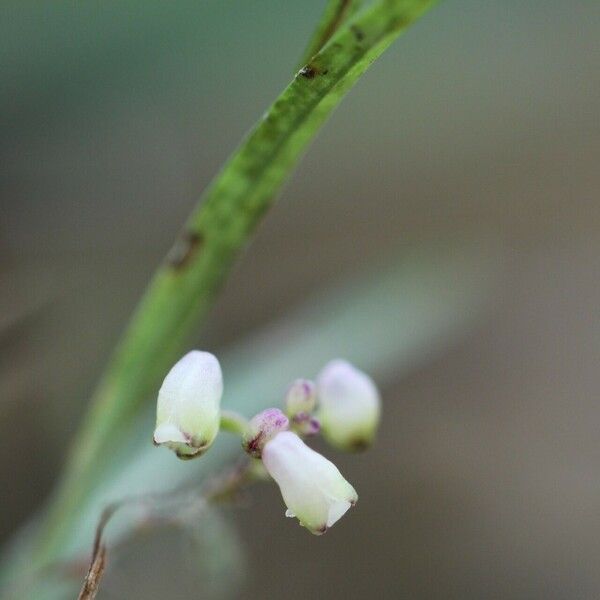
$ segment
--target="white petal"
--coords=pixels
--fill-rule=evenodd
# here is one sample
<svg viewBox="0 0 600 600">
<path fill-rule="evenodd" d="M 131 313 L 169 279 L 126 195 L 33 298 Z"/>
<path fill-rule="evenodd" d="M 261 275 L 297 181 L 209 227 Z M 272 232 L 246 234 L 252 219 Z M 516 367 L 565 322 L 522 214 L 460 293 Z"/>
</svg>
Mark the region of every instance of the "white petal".
<svg viewBox="0 0 600 600">
<path fill-rule="evenodd" d="M 339 519 L 357 499 L 356 491 L 343 477 L 335 465 L 324 457 L 308 447 L 295 433 L 286 431 L 277 434 L 263 449 L 262 460 L 269 473 L 278 484 L 284 500 L 288 508 L 287 515 L 291 513 L 297 516 L 301 524 L 316 534 L 321 534 Z"/>
<path fill-rule="evenodd" d="M 168 442 L 176 442 L 185 443 L 188 441 L 183 433 L 172 423 L 166 423 L 157 427 L 154 433 L 154 442 L 157 444 L 162 444 Z"/>
<path fill-rule="evenodd" d="M 349 501 L 344 500 L 335 503 L 331 505 L 329 511 L 327 521 L 327 527 L 330 527 L 342 517 L 352 505 Z"/>
</svg>

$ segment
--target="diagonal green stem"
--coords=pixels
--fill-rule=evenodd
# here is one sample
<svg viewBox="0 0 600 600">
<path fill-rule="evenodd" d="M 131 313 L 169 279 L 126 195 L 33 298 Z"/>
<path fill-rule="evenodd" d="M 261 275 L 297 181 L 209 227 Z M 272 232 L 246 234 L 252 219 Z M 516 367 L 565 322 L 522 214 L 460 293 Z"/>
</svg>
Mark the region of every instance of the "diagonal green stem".
<svg viewBox="0 0 600 600">
<path fill-rule="evenodd" d="M 357 13 L 363 3 L 363 0 L 328 0 L 327 4 L 319 22 L 303 54 L 298 68 L 303 67 L 320 50 L 339 28 L 353 16 Z"/>
<path fill-rule="evenodd" d="M 436 0 L 381 0 L 335 32 L 328 42 L 297 75 L 267 112 L 206 191 L 169 255 L 152 280 L 91 401 L 91 407 L 75 442 L 63 479 L 51 504 L 34 561 L 44 563 L 57 555 L 80 505 L 92 491 L 113 454 L 113 449 L 122 443 L 142 405 L 150 398 L 167 369 L 182 351 L 189 335 L 206 316 L 236 256 L 249 240 L 261 217 L 271 204 L 308 143 L 347 91 L 368 67 L 413 21 L 434 4 Z"/>
</svg>

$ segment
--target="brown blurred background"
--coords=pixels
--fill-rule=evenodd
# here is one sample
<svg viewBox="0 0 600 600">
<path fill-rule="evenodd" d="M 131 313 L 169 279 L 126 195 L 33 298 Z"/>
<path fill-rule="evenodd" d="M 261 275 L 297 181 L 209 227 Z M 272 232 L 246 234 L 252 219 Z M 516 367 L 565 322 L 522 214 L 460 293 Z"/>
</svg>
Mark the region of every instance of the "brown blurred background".
<svg viewBox="0 0 600 600">
<path fill-rule="evenodd" d="M 600 594 L 600 206 L 600 43 L 600 5 L 592 1 L 479 2 L 458 0 L 443 3 L 414 27 L 369 71 L 330 120 L 237 266 L 199 343 L 219 350 L 286 313 L 303 298 L 339 277 L 352 275 L 384 257 L 443 238 L 490 238 L 501 246 L 497 291 L 482 313 L 453 343 L 383 390 L 385 418 L 376 448 L 358 458 L 332 454 L 360 492 L 361 500 L 354 513 L 323 538 L 314 539 L 282 516 L 282 504 L 275 487 L 256 488 L 244 508 L 226 513 L 240 528 L 249 572 L 236 598 L 597 598 Z M 243 135 L 289 79 L 323 3 L 148 1 L 110 2 L 94 5 L 20 3 L 10 0 L 0 10 L 0 159 L 0 342 L 1 536 L 6 540 L 41 505 L 53 485 L 96 378 L 147 281 L 201 191 Z M 202 597 L 202 583 L 179 564 L 154 568 L 170 559 L 156 536 L 131 555 L 116 560 L 101 598 L 161 598 L 175 580 L 178 597 Z"/>
</svg>

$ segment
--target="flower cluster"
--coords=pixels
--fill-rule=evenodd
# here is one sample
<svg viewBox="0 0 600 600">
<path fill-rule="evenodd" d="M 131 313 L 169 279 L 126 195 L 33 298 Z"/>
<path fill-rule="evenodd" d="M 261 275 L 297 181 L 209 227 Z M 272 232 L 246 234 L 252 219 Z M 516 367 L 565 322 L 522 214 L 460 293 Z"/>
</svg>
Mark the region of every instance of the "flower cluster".
<svg viewBox="0 0 600 600">
<path fill-rule="evenodd" d="M 308 446 L 303 439 L 321 433 L 326 441 L 336 448 L 347 451 L 363 450 L 373 442 L 380 418 L 380 396 L 372 379 L 346 361 L 334 360 L 325 366 L 314 381 L 300 378 L 290 385 L 283 400 L 283 411 L 277 408 L 266 409 L 247 421 L 237 414 L 233 420 L 236 424 L 235 430 L 241 434 L 243 450 L 251 457 L 260 461 L 270 476 L 278 485 L 287 508 L 286 516 L 294 517 L 313 534 L 320 535 L 341 518 L 358 499 L 357 493 L 332 462 Z M 224 428 L 227 421 L 220 408 L 223 386 L 221 369 L 217 358 L 208 352 L 192 351 L 175 364 L 159 389 L 154 443 L 172 449 L 179 458 L 186 459 L 201 455 L 211 446 L 220 428 Z"/>
</svg>

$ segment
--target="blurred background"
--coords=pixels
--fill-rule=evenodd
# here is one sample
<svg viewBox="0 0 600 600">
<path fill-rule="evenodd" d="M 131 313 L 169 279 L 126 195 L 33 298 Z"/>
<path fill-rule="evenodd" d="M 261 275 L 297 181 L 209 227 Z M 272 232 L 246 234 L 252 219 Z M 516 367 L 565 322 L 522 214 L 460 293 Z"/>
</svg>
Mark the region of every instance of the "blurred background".
<svg viewBox="0 0 600 600">
<path fill-rule="evenodd" d="M 238 587 L 218 592 L 235 598 L 596 598 L 600 596 L 600 168 L 600 5 L 594 1 L 453 1 L 443 2 L 408 31 L 366 74 L 329 121 L 236 267 L 197 345 L 219 352 L 279 319 L 332 283 L 353 278 L 421 248 L 476 239 L 494 248 L 492 291 L 451 338 L 430 348 L 383 386 L 385 419 L 377 445 L 367 454 L 346 456 L 324 449 L 357 488 L 362 499 L 354 512 L 323 538 L 315 539 L 284 517 L 282 501 L 274 485 L 255 488 L 241 507 L 227 511 L 223 518 L 238 525 L 247 567 Z M 55 481 L 93 386 L 147 281 L 203 189 L 244 134 L 289 81 L 324 2 L 133 0 L 97 3 L 6 1 L 0 7 L 0 412 L 1 540 L 6 541 L 42 506 Z M 152 536 L 111 560 L 101 599 L 177 597 L 205 597 L 210 590 L 188 562 L 173 560 L 172 548 L 184 543 L 173 533 Z"/>
</svg>

